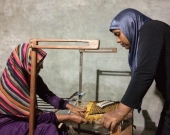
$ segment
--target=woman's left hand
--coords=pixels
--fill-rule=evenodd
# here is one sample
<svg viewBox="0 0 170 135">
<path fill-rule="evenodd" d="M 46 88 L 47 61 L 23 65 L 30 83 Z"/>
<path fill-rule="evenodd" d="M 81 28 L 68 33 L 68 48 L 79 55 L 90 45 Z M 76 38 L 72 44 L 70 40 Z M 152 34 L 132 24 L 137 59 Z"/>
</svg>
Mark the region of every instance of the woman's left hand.
<svg viewBox="0 0 170 135">
<path fill-rule="evenodd" d="M 114 133 L 114 130 L 117 125 L 125 118 L 121 116 L 120 115 L 116 110 L 114 110 L 109 112 L 108 112 L 103 115 L 101 121 L 100 121 L 102 125 L 108 129 L 112 132 Z"/>
<path fill-rule="evenodd" d="M 71 112 L 76 114 L 82 117 L 84 117 L 85 116 L 86 108 L 79 108 L 70 104 L 67 104 L 66 106 Z"/>
<path fill-rule="evenodd" d="M 102 125 L 107 128 L 112 132 L 114 133 L 117 126 L 121 121 L 125 119 L 127 115 L 132 109 L 129 107 L 121 103 L 119 103 L 119 104 L 115 110 L 105 113 L 102 117 L 101 122 Z"/>
</svg>

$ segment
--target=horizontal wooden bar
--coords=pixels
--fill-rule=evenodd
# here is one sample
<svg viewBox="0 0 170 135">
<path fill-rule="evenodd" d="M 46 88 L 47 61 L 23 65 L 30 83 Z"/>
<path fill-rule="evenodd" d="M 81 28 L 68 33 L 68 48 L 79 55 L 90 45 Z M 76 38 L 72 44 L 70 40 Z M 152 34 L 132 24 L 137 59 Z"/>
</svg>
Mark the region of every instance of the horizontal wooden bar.
<svg viewBox="0 0 170 135">
<path fill-rule="evenodd" d="M 117 52 L 117 48 L 100 48 L 96 50 L 87 50 L 83 49 L 85 50 L 80 50 L 80 52 L 89 53 L 116 53 Z"/>
<path fill-rule="evenodd" d="M 84 49 L 89 49 L 93 50 L 94 49 L 98 49 L 99 47 L 100 41 L 98 40 L 82 40 L 66 39 L 30 39 L 30 47 L 33 48 L 51 49 L 79 49 L 77 50 Z M 39 42 L 77 42 L 88 43 L 88 45 L 39 45 Z"/>
<path fill-rule="evenodd" d="M 31 38 L 30 41 L 33 40 L 31 41 L 42 42 L 85 42 L 96 41 L 100 41 L 98 40 L 86 40 L 72 39 L 45 39 L 41 38 L 43 39 L 35 38 Z"/>
</svg>

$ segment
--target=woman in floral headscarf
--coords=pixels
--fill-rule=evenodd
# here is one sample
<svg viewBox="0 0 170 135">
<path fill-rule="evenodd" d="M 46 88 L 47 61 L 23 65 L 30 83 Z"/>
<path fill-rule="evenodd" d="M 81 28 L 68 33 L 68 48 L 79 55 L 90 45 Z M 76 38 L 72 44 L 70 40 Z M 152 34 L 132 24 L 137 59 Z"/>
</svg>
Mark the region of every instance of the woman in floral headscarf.
<svg viewBox="0 0 170 135">
<path fill-rule="evenodd" d="M 31 61 L 31 50 L 28 43 L 24 43 L 17 46 L 12 52 L 9 58 L 8 58 L 6 66 L 2 74 L 0 82 L 0 133 L 3 135 L 28 135 L 29 121 L 30 93 L 30 83 Z M 61 109 L 69 109 L 75 114 L 71 115 L 56 114 L 53 112 L 44 112 L 38 109 L 37 104 L 35 112 L 36 113 L 35 120 L 35 128 L 34 135 L 68 135 L 66 128 L 64 126 L 59 129 L 58 126 L 61 122 L 68 121 L 72 121 L 76 123 L 82 123 L 87 121 L 82 117 L 83 115 L 84 109 L 78 108 L 73 106 L 66 101 L 58 97 L 48 89 L 47 85 L 43 81 L 41 77 L 37 74 L 37 95 L 45 101 L 50 104 L 56 108 Z M 37 73 L 38 73 L 43 66 L 42 64 L 46 54 L 42 49 L 37 49 Z"/>
<path fill-rule="evenodd" d="M 170 26 L 162 22 L 157 20 L 153 20 L 138 11 L 134 9 L 129 8 L 122 11 L 113 19 L 111 23 L 110 30 L 116 37 L 118 43 L 119 43 L 124 47 L 129 50 L 129 63 L 132 75 L 131 80 L 127 89 L 122 99 L 116 110 L 105 114 L 102 119 L 101 122 L 104 126 L 108 128 L 112 131 L 114 130 L 116 124 L 120 123 L 128 114 L 132 109 L 137 109 L 140 111 L 142 100 L 154 80 L 155 80 L 157 88 L 162 95 L 165 101 L 158 127 L 156 135 L 170 135 Z"/>
</svg>

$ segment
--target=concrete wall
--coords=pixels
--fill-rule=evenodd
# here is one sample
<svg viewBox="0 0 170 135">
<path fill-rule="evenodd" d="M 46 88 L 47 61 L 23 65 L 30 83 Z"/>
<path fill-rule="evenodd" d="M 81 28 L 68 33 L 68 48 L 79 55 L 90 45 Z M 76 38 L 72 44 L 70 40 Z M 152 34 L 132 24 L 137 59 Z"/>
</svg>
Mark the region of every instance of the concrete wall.
<svg viewBox="0 0 170 135">
<path fill-rule="evenodd" d="M 126 8 L 135 8 L 154 19 L 162 20 L 169 24 L 170 24 L 170 20 L 169 13 L 170 9 L 169 4 L 170 0 L 101 0 L 56 0 L 28 0 L 30 1 L 24 0 L 0 0 L 0 38 L 1 36 L 0 55 L 1 60 L 0 69 L 0 74 L 3 71 L 6 61 L 12 50 L 18 43 L 29 42 L 29 38 L 41 38 L 74 39 L 100 39 L 100 47 L 116 47 L 119 52 L 112 54 L 84 54 L 83 63 L 83 89 L 86 93 L 82 100 L 95 100 L 97 70 L 112 71 L 129 71 L 129 68 L 127 58 L 128 51 L 121 47 L 116 43 L 115 38 L 109 31 L 109 27 L 112 19 L 117 13 Z M 79 51 L 69 50 L 46 50 L 48 54 L 44 63 L 44 68 L 40 73 L 44 78 L 45 82 L 48 84 L 49 88 L 61 97 L 67 97 L 79 89 Z M 130 77 L 128 76 L 100 75 L 99 78 L 99 100 L 105 99 L 120 100 L 127 87 Z M 154 83 L 146 95 L 143 102 L 142 107 L 143 110 L 147 110 L 148 115 L 155 126 L 157 125 L 160 111 L 162 107 L 162 103 L 159 96 L 155 92 L 155 86 Z M 144 127 L 146 122 L 141 112 L 139 115 L 135 109 L 135 111 L 134 124 L 138 127 Z"/>
</svg>

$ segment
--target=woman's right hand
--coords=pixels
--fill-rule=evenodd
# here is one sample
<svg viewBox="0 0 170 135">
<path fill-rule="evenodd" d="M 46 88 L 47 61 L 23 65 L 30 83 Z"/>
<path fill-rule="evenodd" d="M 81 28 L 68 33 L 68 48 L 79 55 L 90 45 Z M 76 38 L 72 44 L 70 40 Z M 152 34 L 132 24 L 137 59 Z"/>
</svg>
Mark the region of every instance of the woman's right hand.
<svg viewBox="0 0 170 135">
<path fill-rule="evenodd" d="M 75 114 L 70 114 L 69 116 L 68 114 L 69 120 L 70 121 L 78 124 L 83 123 L 87 123 L 87 120 L 80 116 Z"/>
<path fill-rule="evenodd" d="M 70 121 L 78 124 L 83 123 L 87 123 L 87 120 L 85 119 L 79 115 L 73 113 L 73 114 L 68 115 L 66 114 L 56 114 L 56 115 L 58 122 Z"/>
</svg>

